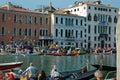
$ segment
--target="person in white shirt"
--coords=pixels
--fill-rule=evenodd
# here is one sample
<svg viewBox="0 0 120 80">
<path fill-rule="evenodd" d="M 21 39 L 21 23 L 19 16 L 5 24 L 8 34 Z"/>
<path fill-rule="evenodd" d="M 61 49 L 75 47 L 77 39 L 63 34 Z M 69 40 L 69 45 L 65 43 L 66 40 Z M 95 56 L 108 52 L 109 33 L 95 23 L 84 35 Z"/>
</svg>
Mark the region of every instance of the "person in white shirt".
<svg viewBox="0 0 120 80">
<path fill-rule="evenodd" d="M 56 68 L 52 74 L 51 72 L 51 78 L 55 78 L 60 76 L 59 71 L 58 73 Z"/>
</svg>

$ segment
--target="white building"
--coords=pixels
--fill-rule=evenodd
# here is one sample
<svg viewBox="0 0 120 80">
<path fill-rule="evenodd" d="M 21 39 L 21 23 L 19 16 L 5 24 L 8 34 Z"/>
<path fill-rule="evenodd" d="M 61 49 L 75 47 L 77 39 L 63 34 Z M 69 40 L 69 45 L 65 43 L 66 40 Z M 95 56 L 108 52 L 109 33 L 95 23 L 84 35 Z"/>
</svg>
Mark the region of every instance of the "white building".
<svg viewBox="0 0 120 80">
<path fill-rule="evenodd" d="M 75 39 L 74 39 L 73 43 L 76 43 L 77 41 L 79 42 L 77 43 L 82 43 L 80 42 L 79 41 L 83 41 L 84 46 L 85 44 L 84 48 L 88 49 L 89 48 L 101 47 L 101 48 L 108 47 L 116 47 L 116 40 L 115 36 L 116 30 L 116 25 L 118 17 L 118 8 L 113 7 L 110 5 L 101 4 L 101 1 L 97 1 L 93 2 L 92 1 L 89 1 L 85 2 L 76 2 L 72 5 L 71 5 L 66 8 L 64 8 L 64 12 L 65 11 L 69 12 L 69 14 L 79 15 L 77 16 L 75 16 L 77 17 L 72 17 L 72 16 L 65 14 L 67 15 L 58 15 L 56 14 L 52 15 L 52 19 L 54 19 L 52 24 L 52 29 L 53 27 L 53 26 L 55 27 L 54 31 L 52 30 L 53 32 L 54 33 L 55 33 L 55 29 L 58 29 L 58 38 L 57 36 L 56 38 L 54 34 L 54 39 L 55 43 L 56 41 L 60 41 L 60 42 L 64 43 L 65 39 L 66 39 L 65 36 L 61 38 L 60 34 L 60 30 L 63 29 L 64 31 L 63 30 L 64 34 L 66 29 L 69 30 L 74 30 L 74 38 L 75 36 L 75 32 L 76 32 L 75 30 L 78 30 L 78 34 L 79 34 L 81 30 L 83 35 L 83 36 L 82 40 L 81 40 L 80 36 Z M 65 18 L 74 18 L 74 22 L 76 18 L 77 19 L 80 20 L 83 18 L 79 17 L 78 16 L 80 16 L 82 16 L 86 18 L 83 21 L 83 25 L 79 27 L 78 27 L 75 25 L 74 27 L 70 26 L 68 27 L 65 25 L 60 24 L 61 19 L 61 17 L 63 17 L 65 21 Z M 58 22 L 59 24 L 55 24 L 55 22 L 54 22 L 56 17 L 58 17 Z M 68 24 L 65 22 L 64 20 L 64 24 Z M 81 21 L 78 21 L 78 24 L 80 24 L 79 22 Z M 81 45 L 79 44 L 78 44 L 78 46 Z"/>
<path fill-rule="evenodd" d="M 83 17 L 71 14 L 69 14 L 69 12 L 64 10 L 63 8 L 62 10 L 60 9 L 58 10 L 57 10 L 52 14 L 51 15 L 51 33 L 53 37 L 53 40 L 54 44 L 58 45 L 60 47 L 68 46 L 73 47 L 84 47 L 84 43 L 83 45 L 84 40 L 85 26 L 84 27 L 85 22 L 85 18 Z"/>
</svg>

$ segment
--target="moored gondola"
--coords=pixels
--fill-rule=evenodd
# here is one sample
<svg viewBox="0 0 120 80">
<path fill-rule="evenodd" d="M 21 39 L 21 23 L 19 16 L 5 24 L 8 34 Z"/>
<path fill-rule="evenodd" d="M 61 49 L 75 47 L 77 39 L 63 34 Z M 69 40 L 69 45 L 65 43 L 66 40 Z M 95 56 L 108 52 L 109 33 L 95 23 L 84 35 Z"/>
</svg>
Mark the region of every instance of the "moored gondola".
<svg viewBox="0 0 120 80">
<path fill-rule="evenodd" d="M 116 67 L 110 66 L 102 65 L 94 64 L 96 65 L 91 65 L 97 68 L 98 69 L 109 71 L 113 71 L 117 70 Z"/>
</svg>

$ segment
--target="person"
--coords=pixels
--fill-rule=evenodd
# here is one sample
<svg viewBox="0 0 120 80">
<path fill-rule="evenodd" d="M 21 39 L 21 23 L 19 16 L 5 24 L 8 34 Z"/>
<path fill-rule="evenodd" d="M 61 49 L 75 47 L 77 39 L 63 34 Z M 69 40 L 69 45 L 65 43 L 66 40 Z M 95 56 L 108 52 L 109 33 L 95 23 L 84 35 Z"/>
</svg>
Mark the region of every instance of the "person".
<svg viewBox="0 0 120 80">
<path fill-rule="evenodd" d="M 56 68 L 52 74 L 51 73 L 51 78 L 56 78 L 60 76 L 59 72 L 58 72 Z"/>
<path fill-rule="evenodd" d="M 88 59 L 86 62 L 87 72 L 90 68 L 90 63 Z"/>
<path fill-rule="evenodd" d="M 102 71 L 103 65 L 103 59 L 101 59 L 100 62 L 100 68 Z"/>
<path fill-rule="evenodd" d="M 100 70 L 98 70 L 94 73 L 94 77 L 95 76 L 97 80 L 102 80 L 102 74 Z"/>
<path fill-rule="evenodd" d="M 11 76 L 9 77 L 16 79 L 14 80 L 19 80 L 20 76 L 19 75 L 15 73 L 13 69 L 12 68 L 8 74 L 8 76 Z M 13 79 L 12 78 L 12 80 L 13 80 Z"/>
<path fill-rule="evenodd" d="M 54 65 L 52 70 L 51 71 L 51 75 L 55 70 L 56 68 L 57 70 L 56 65 Z"/>
<path fill-rule="evenodd" d="M 36 67 L 32 65 L 34 64 L 32 63 L 30 63 L 30 65 L 23 73 L 23 74 L 27 74 L 28 76 L 28 78 L 33 78 L 31 79 L 37 80 L 37 75 L 38 71 Z"/>
<path fill-rule="evenodd" d="M 3 76 L 3 72 L 1 70 L 0 73 L 0 80 L 10 80 L 8 79 Z"/>
<path fill-rule="evenodd" d="M 40 74 L 38 76 L 38 80 L 46 80 L 47 79 L 46 74 L 44 70 L 42 70 Z"/>
</svg>

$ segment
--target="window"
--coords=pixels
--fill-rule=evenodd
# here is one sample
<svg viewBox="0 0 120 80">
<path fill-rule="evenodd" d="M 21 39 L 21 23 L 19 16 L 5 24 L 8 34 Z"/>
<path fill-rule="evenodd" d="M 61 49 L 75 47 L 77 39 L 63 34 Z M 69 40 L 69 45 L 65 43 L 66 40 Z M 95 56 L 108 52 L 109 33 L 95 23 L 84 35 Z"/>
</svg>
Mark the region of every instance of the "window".
<svg viewBox="0 0 120 80">
<path fill-rule="evenodd" d="M 91 14 L 89 12 L 88 17 L 88 21 L 91 21 Z"/>
<path fill-rule="evenodd" d="M 48 18 L 46 18 L 46 24 L 48 24 Z"/>
<path fill-rule="evenodd" d="M 36 25 L 37 21 L 37 17 L 34 17 L 34 22 Z"/>
<path fill-rule="evenodd" d="M 40 29 L 40 36 L 42 36 L 42 29 Z"/>
<path fill-rule="evenodd" d="M 110 15 L 108 18 L 108 22 L 112 22 L 112 19 Z"/>
<path fill-rule="evenodd" d="M 97 28 L 98 27 L 94 26 L 94 31 L 95 35 L 97 32 Z"/>
<path fill-rule="evenodd" d="M 23 22 L 22 21 L 22 16 L 20 14 L 18 18 L 19 23 Z"/>
<path fill-rule="evenodd" d="M 81 19 L 80 23 L 82 27 L 83 24 L 83 21 Z"/>
<path fill-rule="evenodd" d="M 56 29 L 56 37 L 58 37 L 58 29 Z"/>
<path fill-rule="evenodd" d="M 97 21 L 97 15 L 95 13 L 94 17 L 94 21 Z"/>
<path fill-rule="evenodd" d="M 81 39 L 82 38 L 82 34 L 83 35 L 81 30 L 80 35 Z"/>
<path fill-rule="evenodd" d="M 56 25 L 58 22 L 58 17 L 56 17 Z"/>
<path fill-rule="evenodd" d="M 109 34 L 111 34 L 111 27 L 109 27 Z"/>
<path fill-rule="evenodd" d="M 4 23 L 5 19 L 5 13 L 3 13 L 2 16 L 2 20 Z"/>
<path fill-rule="evenodd" d="M 30 37 L 32 32 L 30 28 L 29 30 L 29 35 Z"/>
<path fill-rule="evenodd" d="M 6 28 L 2 27 L 2 35 L 5 35 L 5 29 Z"/>
<path fill-rule="evenodd" d="M 91 26 L 89 24 L 88 28 L 88 32 L 89 34 L 91 32 L 90 28 L 91 30 Z"/>
<path fill-rule="evenodd" d="M 30 15 L 29 20 L 30 25 L 32 22 L 32 17 Z"/>
<path fill-rule="evenodd" d="M 27 16 L 24 17 L 24 21 L 27 25 Z"/>
<path fill-rule="evenodd" d="M 115 15 L 114 19 L 114 23 L 117 23 L 117 17 Z"/>
<path fill-rule="evenodd" d="M 88 8 L 89 9 L 91 9 L 90 5 Z"/>
<path fill-rule="evenodd" d="M 61 24 L 63 24 L 63 18 L 61 18 Z"/>
<path fill-rule="evenodd" d="M 17 22 L 17 18 L 15 14 L 14 17 L 14 22 Z"/>
<path fill-rule="evenodd" d="M 22 34 L 22 29 L 20 27 L 19 32 L 19 36 L 23 35 Z"/>
<path fill-rule="evenodd" d="M 94 41 L 96 41 L 96 39 L 98 38 L 94 37 Z"/>
<path fill-rule="evenodd" d="M 44 18 L 40 17 L 40 24 L 43 24 L 43 19 Z"/>
<path fill-rule="evenodd" d="M 76 25 L 78 25 L 78 19 L 76 19 Z"/>
<path fill-rule="evenodd" d="M 15 37 L 17 33 L 17 29 L 15 27 L 14 30 L 13 34 Z"/>
<path fill-rule="evenodd" d="M 78 36 L 78 31 L 76 29 L 76 39 Z"/>
<path fill-rule="evenodd" d="M 25 29 L 25 36 L 27 36 L 27 29 Z"/>
<path fill-rule="evenodd" d="M 63 37 L 63 30 L 61 28 L 61 37 Z"/>
<path fill-rule="evenodd" d="M 37 35 L 37 30 L 35 28 L 34 33 L 35 38 Z"/>
</svg>

